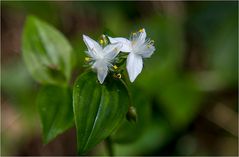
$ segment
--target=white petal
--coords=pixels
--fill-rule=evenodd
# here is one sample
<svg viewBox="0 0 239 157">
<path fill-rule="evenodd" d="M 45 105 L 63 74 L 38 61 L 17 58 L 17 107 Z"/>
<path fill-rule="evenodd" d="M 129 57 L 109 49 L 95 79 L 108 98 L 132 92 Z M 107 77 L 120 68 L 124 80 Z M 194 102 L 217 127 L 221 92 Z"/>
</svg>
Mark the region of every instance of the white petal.
<svg viewBox="0 0 239 157">
<path fill-rule="evenodd" d="M 132 42 L 132 46 L 133 48 L 138 47 L 144 43 L 146 39 L 146 34 L 145 29 L 141 29 L 137 32 L 132 34 L 130 38 L 130 39 Z"/>
<path fill-rule="evenodd" d="M 122 43 L 122 47 L 121 47 L 120 51 L 125 52 L 131 52 L 132 50 L 131 45 L 131 41 L 125 38 L 119 37 L 116 38 L 108 37 L 111 43 L 116 43 L 117 42 Z"/>
<path fill-rule="evenodd" d="M 151 56 L 155 50 L 155 48 L 152 44 L 151 46 L 146 46 L 137 54 L 140 54 L 143 58 L 147 58 L 151 57 Z"/>
<path fill-rule="evenodd" d="M 144 48 L 145 43 L 146 39 L 146 34 L 145 29 L 140 29 L 137 33 L 133 33 L 130 39 L 131 39 L 132 43 L 132 46 L 133 52 L 137 52 L 137 53 L 143 50 L 141 49 Z"/>
<path fill-rule="evenodd" d="M 143 63 L 142 58 L 141 56 L 133 53 L 130 53 L 127 58 L 127 69 L 129 77 L 131 82 L 133 82 L 136 78 L 141 72 L 143 67 Z"/>
<path fill-rule="evenodd" d="M 144 28 L 139 31 L 140 35 L 139 33 L 139 39 L 144 42 L 145 42 L 146 37 L 146 33 Z"/>
<path fill-rule="evenodd" d="M 109 60 L 112 60 L 113 59 L 117 56 L 120 51 L 122 47 L 122 44 L 118 42 L 116 43 L 107 45 L 103 50 L 104 54 L 106 55 L 103 57 Z"/>
<path fill-rule="evenodd" d="M 97 72 L 97 77 L 100 83 L 103 84 L 104 81 L 107 75 L 108 71 L 107 63 L 106 65 L 105 63 L 100 61 L 96 61 L 93 65 L 92 68 L 96 70 Z"/>
<path fill-rule="evenodd" d="M 102 68 L 97 70 L 97 76 L 100 83 L 103 84 L 104 81 L 106 77 L 108 72 L 108 68 L 106 67 Z"/>
<path fill-rule="evenodd" d="M 95 41 L 89 37 L 85 35 L 83 35 L 83 40 L 85 43 L 89 51 L 91 51 L 93 53 L 101 52 L 102 51 L 102 47 Z"/>
</svg>

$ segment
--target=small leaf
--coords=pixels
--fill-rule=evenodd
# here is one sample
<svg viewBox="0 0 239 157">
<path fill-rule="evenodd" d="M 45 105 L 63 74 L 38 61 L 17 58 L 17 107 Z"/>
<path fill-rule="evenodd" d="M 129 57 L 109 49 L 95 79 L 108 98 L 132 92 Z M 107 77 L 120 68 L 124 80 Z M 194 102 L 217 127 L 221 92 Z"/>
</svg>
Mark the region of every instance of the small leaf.
<svg viewBox="0 0 239 157">
<path fill-rule="evenodd" d="M 97 80 L 96 74 L 92 72 L 88 72 L 83 74 L 76 80 L 73 91 L 73 102 L 75 118 L 77 131 L 78 153 L 82 154 L 90 149 L 110 135 L 114 131 L 118 128 L 122 121 L 125 117 L 128 107 L 129 103 L 129 98 L 125 87 L 120 80 L 106 80 L 102 86 Z"/>
<path fill-rule="evenodd" d="M 62 133 L 68 129 L 69 128 L 73 126 L 74 122 L 72 103 L 72 94 L 70 89 L 66 87 L 55 86 L 51 85 L 46 85 L 42 87 L 42 88 L 39 92 L 37 100 L 38 108 L 43 128 L 43 139 L 44 143 L 47 143 L 53 139 L 58 135 Z"/>
<path fill-rule="evenodd" d="M 22 41 L 22 48 L 24 60 L 30 73 L 35 80 L 41 83 L 54 84 L 58 84 L 67 83 L 70 78 L 72 67 L 72 47 L 62 34 L 57 30 L 51 26 L 33 16 L 29 16 L 26 21 Z"/>
</svg>

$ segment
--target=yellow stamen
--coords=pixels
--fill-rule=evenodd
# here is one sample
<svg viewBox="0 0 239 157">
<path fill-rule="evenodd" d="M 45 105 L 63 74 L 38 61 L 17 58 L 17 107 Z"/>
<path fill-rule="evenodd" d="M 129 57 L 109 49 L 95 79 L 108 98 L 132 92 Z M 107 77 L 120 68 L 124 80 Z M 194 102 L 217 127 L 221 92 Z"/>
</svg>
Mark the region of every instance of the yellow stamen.
<svg viewBox="0 0 239 157">
<path fill-rule="evenodd" d="M 131 34 L 136 35 L 135 31 L 134 33 Z"/>
<path fill-rule="evenodd" d="M 140 33 L 144 32 L 144 29 L 140 29 L 139 32 L 142 32 Z"/>
<path fill-rule="evenodd" d="M 100 40 L 100 44 L 103 45 L 104 43 L 104 42 L 101 38 Z"/>
<path fill-rule="evenodd" d="M 85 61 L 88 62 L 92 59 L 88 57 L 85 57 Z"/>
<path fill-rule="evenodd" d="M 116 71 L 118 68 L 115 64 L 113 67 Z"/>
<path fill-rule="evenodd" d="M 122 77 L 120 73 L 119 73 L 115 76 L 117 76 L 117 78 L 121 79 L 121 77 Z"/>
</svg>

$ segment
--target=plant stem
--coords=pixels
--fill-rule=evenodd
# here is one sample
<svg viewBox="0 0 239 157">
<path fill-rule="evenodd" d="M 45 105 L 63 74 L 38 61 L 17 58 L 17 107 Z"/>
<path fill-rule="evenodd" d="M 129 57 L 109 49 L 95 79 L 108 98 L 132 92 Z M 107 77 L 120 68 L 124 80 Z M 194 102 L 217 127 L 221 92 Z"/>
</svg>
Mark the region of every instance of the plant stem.
<svg viewBox="0 0 239 157">
<path fill-rule="evenodd" d="M 126 88 L 129 98 L 130 104 L 129 102 L 129 107 L 132 106 L 133 106 L 133 100 L 132 95 L 129 89 L 129 87 L 128 87 L 126 82 L 122 79 L 119 80 L 123 83 Z"/>
<path fill-rule="evenodd" d="M 111 138 L 109 137 L 111 136 L 107 137 L 105 141 L 106 143 L 106 148 L 108 152 L 109 156 L 114 156 L 113 144 Z"/>
</svg>

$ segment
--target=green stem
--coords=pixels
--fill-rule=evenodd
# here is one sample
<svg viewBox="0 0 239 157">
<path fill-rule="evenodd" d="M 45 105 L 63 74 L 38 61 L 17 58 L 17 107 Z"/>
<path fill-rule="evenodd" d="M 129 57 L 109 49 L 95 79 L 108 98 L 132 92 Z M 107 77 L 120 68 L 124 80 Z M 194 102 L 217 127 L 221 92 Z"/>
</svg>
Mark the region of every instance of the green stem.
<svg viewBox="0 0 239 157">
<path fill-rule="evenodd" d="M 106 142 L 106 146 L 109 156 L 114 156 L 113 144 L 111 138 L 109 137 L 107 137 L 105 141 Z"/>
<path fill-rule="evenodd" d="M 133 100 L 132 95 L 129 89 L 129 88 L 126 83 L 123 79 L 120 79 L 120 80 L 124 85 L 125 86 L 128 93 L 130 104 L 129 102 L 129 107 L 132 106 L 133 106 Z"/>
</svg>

